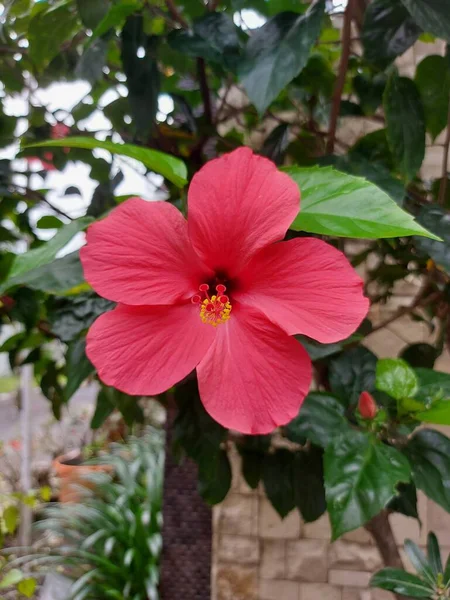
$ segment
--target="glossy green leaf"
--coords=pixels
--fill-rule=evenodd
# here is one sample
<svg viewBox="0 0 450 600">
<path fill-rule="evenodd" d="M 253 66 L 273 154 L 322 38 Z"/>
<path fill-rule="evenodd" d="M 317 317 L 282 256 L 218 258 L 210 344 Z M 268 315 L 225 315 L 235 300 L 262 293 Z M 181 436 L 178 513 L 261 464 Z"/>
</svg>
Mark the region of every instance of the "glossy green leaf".
<svg viewBox="0 0 450 600">
<path fill-rule="evenodd" d="M 364 433 L 356 432 L 335 438 L 325 451 L 325 485 L 328 509 L 332 526 L 333 540 L 363 525 L 382 510 L 396 493 L 396 485 L 400 482 L 409 482 L 411 474 L 411 469 L 405 457 L 393 447 L 384 444 Z"/>
<path fill-rule="evenodd" d="M 426 205 L 421 208 L 418 216 L 418 220 L 422 225 L 441 238 L 442 242 L 430 239 L 416 238 L 415 241 L 416 246 L 422 255 L 429 256 L 439 266 L 443 268 L 446 272 L 450 273 L 450 214 L 440 207 L 435 205 Z"/>
<path fill-rule="evenodd" d="M 12 569 L 7 572 L 5 576 L 0 580 L 0 590 L 15 586 L 24 578 L 23 572 L 18 569 Z"/>
<path fill-rule="evenodd" d="M 158 47 L 159 39 L 155 36 L 147 36 L 143 29 L 143 15 L 133 15 L 128 17 L 121 33 L 122 50 L 121 55 L 124 72 L 127 78 L 128 99 L 137 135 L 145 141 L 153 126 L 158 106 L 158 97 L 160 89 L 160 75 L 157 62 L 158 58 Z M 138 51 L 143 52 L 141 56 Z"/>
<path fill-rule="evenodd" d="M 114 303 L 98 296 L 94 292 L 89 292 L 63 298 L 56 298 L 50 303 L 48 316 L 52 332 L 63 342 L 68 343 L 74 340 L 81 333 L 89 328 L 97 317 L 114 307 Z"/>
<path fill-rule="evenodd" d="M 138 10 L 142 4 L 141 0 L 121 0 L 120 2 L 111 5 L 108 12 L 98 24 L 94 30 L 91 39 L 92 40 L 105 34 L 111 29 L 123 24 L 128 16 L 132 14 Z"/>
<path fill-rule="evenodd" d="M 448 512 L 450 512 L 450 489 L 446 483 L 450 478 L 450 440 L 441 433 L 430 429 L 422 429 L 417 432 L 409 441 L 404 451 L 410 462 L 412 467 L 413 479 L 417 487 L 423 491 L 426 495 L 440 505 Z"/>
<path fill-rule="evenodd" d="M 376 573 L 370 580 L 370 586 L 379 588 L 399 594 L 414 598 L 431 598 L 433 594 L 433 588 L 426 584 L 418 577 L 403 570 L 391 568 L 384 568 Z"/>
<path fill-rule="evenodd" d="M 362 33 L 362 39 L 365 58 L 371 62 L 383 65 L 393 60 L 398 56 L 402 54 L 416 42 L 422 30 L 415 22 L 400 0 L 375 0 L 367 6 Z"/>
<path fill-rule="evenodd" d="M 72 239 L 75 235 L 86 228 L 93 220 L 91 217 L 83 217 L 59 229 L 53 238 L 39 247 L 20 255 L 17 255 L 13 263 L 7 278 L 0 287 L 0 291 L 5 290 L 15 285 L 22 284 L 26 284 L 30 287 L 47 291 L 46 286 L 46 282 L 42 279 L 46 272 L 52 269 L 56 262 L 55 257 Z M 69 259 L 65 257 L 65 264 Z"/>
<path fill-rule="evenodd" d="M 404 211 L 383 191 L 367 180 L 340 172 L 328 167 L 314 167 L 308 168 L 288 167 L 283 169 L 298 185 L 301 191 L 301 206 L 299 214 L 291 226 L 292 229 L 325 235 L 372 239 L 419 235 L 436 239 L 436 236 L 429 232 L 416 222 L 412 216 Z"/>
<path fill-rule="evenodd" d="M 303 519 L 306 523 L 316 521 L 326 510 L 326 503 L 323 473 L 323 454 L 321 450 L 312 446 L 307 450 L 295 453 L 293 465 L 293 483 L 295 503 L 299 510 Z"/>
<path fill-rule="evenodd" d="M 415 82 L 421 95 L 425 113 L 426 127 L 434 139 L 444 130 L 447 124 L 449 106 L 450 90 L 450 64 L 446 57 L 435 55 L 424 57 L 417 67 L 415 77 Z"/>
<path fill-rule="evenodd" d="M 184 162 L 177 158 L 159 151 L 131 144 L 120 144 L 107 141 L 103 141 L 87 137 L 69 137 L 62 140 L 50 140 L 28 146 L 29 147 L 63 147 L 93 149 L 100 148 L 108 151 L 112 153 L 130 157 L 141 162 L 149 169 L 162 175 L 179 187 L 183 187 L 187 182 L 187 170 Z"/>
<path fill-rule="evenodd" d="M 427 546 L 428 560 L 432 570 L 436 578 L 439 574 L 443 574 L 444 572 L 439 544 L 436 536 L 433 532 L 429 532 L 427 539 Z"/>
<path fill-rule="evenodd" d="M 281 518 L 286 517 L 289 512 L 295 507 L 295 501 L 293 481 L 294 456 L 291 451 L 284 449 L 277 449 L 275 453 L 267 455 L 264 461 L 263 468 L 263 482 L 266 493 L 269 500 Z"/>
<path fill-rule="evenodd" d="M 343 402 L 344 406 L 356 405 L 362 391 L 374 392 L 375 388 L 375 372 L 377 361 L 377 357 L 369 350 L 360 346 L 344 352 L 330 362 L 329 371 L 329 380 L 332 393 L 336 396 Z"/>
<path fill-rule="evenodd" d="M 413 369 L 402 359 L 380 359 L 377 364 L 376 371 L 376 385 L 377 389 L 386 393 L 397 400 L 414 397 L 418 389 L 418 383 L 416 375 Z"/>
<path fill-rule="evenodd" d="M 450 15 L 449 6 L 447 0 L 401 0 L 419 26 L 425 31 L 450 42 Z"/>
<path fill-rule="evenodd" d="M 193 30 L 173 30 L 168 37 L 168 41 L 172 48 L 188 56 L 203 58 L 208 61 L 219 64 L 233 71 L 236 69 L 240 56 L 240 44 L 237 29 L 231 17 L 223 12 L 213 12 L 194 20 Z"/>
<path fill-rule="evenodd" d="M 317 392 L 311 392 L 306 398 L 299 412 L 299 415 L 285 427 L 284 432 L 287 438 L 292 441 L 297 443 L 304 444 L 308 440 L 321 447 L 326 448 L 333 438 L 343 433 L 350 432 L 349 422 L 345 417 L 345 409 L 342 403 L 334 397 L 329 394 Z"/>
<path fill-rule="evenodd" d="M 426 557 L 421 549 L 410 539 L 406 539 L 404 546 L 406 553 L 411 563 L 418 574 L 432 586 L 434 582 L 434 577 L 433 572 L 429 563 Z"/>
<path fill-rule="evenodd" d="M 86 378 L 94 372 L 94 367 L 86 355 L 86 339 L 82 338 L 73 341 L 69 346 L 66 356 L 66 369 L 67 383 L 64 392 L 66 400 L 67 402 L 77 390 Z"/>
<path fill-rule="evenodd" d="M 62 44 L 73 37 L 79 28 L 76 14 L 67 3 L 62 4 L 51 5 L 47 2 L 42 2 L 41 10 L 31 19 L 28 32 L 29 46 L 29 57 L 40 71 L 59 53 Z"/>
<path fill-rule="evenodd" d="M 443 400 L 439 400 L 433 403 L 430 408 L 416 412 L 414 414 L 414 418 L 423 422 L 426 423 L 442 425 L 450 425 L 450 398 Z"/>
<path fill-rule="evenodd" d="M 317 0 L 303 16 L 293 12 L 282 12 L 270 19 L 250 37 L 240 69 L 240 78 L 250 99 L 261 115 L 288 83 L 298 75 L 306 64 L 312 47 L 319 36 L 325 5 L 325 0 Z"/>
<path fill-rule="evenodd" d="M 395 162 L 406 181 L 412 180 L 421 167 L 425 154 L 425 114 L 420 94 L 414 82 L 410 79 L 400 76 L 393 70 L 388 80 L 385 91 L 383 101 L 387 127 L 387 137 Z"/>
<path fill-rule="evenodd" d="M 76 0 L 76 3 L 79 15 L 85 27 L 89 29 L 94 30 L 97 26 L 104 18 L 108 12 L 110 3 L 109 0 Z"/>
</svg>

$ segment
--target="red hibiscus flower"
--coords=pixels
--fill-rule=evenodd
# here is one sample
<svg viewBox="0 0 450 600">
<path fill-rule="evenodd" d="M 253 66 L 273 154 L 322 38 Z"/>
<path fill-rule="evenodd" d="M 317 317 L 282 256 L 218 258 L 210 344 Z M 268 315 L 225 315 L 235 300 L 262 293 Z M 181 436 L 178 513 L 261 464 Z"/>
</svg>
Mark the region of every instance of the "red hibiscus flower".
<svg viewBox="0 0 450 600">
<path fill-rule="evenodd" d="M 244 433 L 264 434 L 288 422 L 297 415 L 311 382 L 311 362 L 307 353 L 292 334 L 304 334 L 324 343 L 335 342 L 351 335 L 368 311 L 368 300 L 363 296 L 361 280 L 342 253 L 318 239 L 302 238 L 280 243 L 299 210 L 299 191 L 296 184 L 270 161 L 254 154 L 246 147 L 207 163 L 195 176 L 188 190 L 188 222 L 175 207 L 165 202 L 147 202 L 138 198 L 128 199 L 103 220 L 90 226 L 81 256 L 86 278 L 99 294 L 120 304 L 113 310 L 99 317 L 90 329 L 87 339 L 87 354 L 105 383 L 133 395 L 155 395 L 168 389 L 196 368 L 201 399 L 209 414 L 224 426 Z"/>
</svg>

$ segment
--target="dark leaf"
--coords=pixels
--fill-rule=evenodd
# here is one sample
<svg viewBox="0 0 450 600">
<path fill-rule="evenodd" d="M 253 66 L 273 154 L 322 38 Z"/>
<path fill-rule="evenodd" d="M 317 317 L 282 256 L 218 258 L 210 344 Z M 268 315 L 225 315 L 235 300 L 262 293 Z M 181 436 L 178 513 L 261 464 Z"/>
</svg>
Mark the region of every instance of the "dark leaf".
<svg viewBox="0 0 450 600">
<path fill-rule="evenodd" d="M 432 258 L 434 262 L 445 270 L 450 273 L 450 214 L 437 205 L 423 205 L 418 216 L 418 221 L 428 229 L 441 238 L 443 241 L 432 240 L 418 237 L 414 238 L 416 246 L 421 253 Z"/>
<path fill-rule="evenodd" d="M 434 577 L 430 566 L 426 557 L 420 548 L 410 539 L 406 539 L 404 545 L 406 553 L 411 563 L 418 574 L 429 584 L 433 587 L 434 581 Z"/>
<path fill-rule="evenodd" d="M 265 490 L 268 498 L 274 508 L 282 518 L 286 517 L 289 512 L 295 507 L 295 501 L 293 475 L 294 463 L 294 456 L 291 451 L 284 449 L 279 449 L 274 453 L 266 456 L 263 466 L 263 481 Z"/>
<path fill-rule="evenodd" d="M 284 431 L 287 438 L 292 441 L 297 443 L 304 444 L 308 440 L 320 447 L 326 448 L 333 438 L 343 433 L 350 433 L 350 427 L 345 415 L 345 409 L 342 403 L 329 394 L 317 392 L 312 392 L 306 398 L 299 412 L 298 416 L 285 427 Z"/>
<path fill-rule="evenodd" d="M 373 115 L 380 105 L 381 105 L 387 79 L 385 73 L 377 74 L 372 78 L 363 73 L 355 76 L 353 80 L 353 87 L 360 100 L 361 106 L 365 114 Z"/>
<path fill-rule="evenodd" d="M 326 510 L 326 503 L 323 473 L 323 455 L 322 451 L 315 447 L 311 447 L 307 450 L 296 453 L 293 466 L 293 481 L 295 502 L 305 522 L 312 522 L 318 519 Z"/>
<path fill-rule="evenodd" d="M 400 0 L 375 0 L 367 6 L 362 34 L 365 58 L 369 61 L 383 66 L 405 52 L 409 48 L 416 42 L 422 30 L 413 19 Z"/>
<path fill-rule="evenodd" d="M 94 30 L 97 26 L 104 18 L 108 12 L 108 9 L 110 4 L 109 0 L 76 0 L 78 11 L 81 19 L 85 27 L 89 29 Z"/>
<path fill-rule="evenodd" d="M 414 82 L 407 78 L 398 76 L 397 72 L 392 72 L 387 83 L 384 95 L 383 102 L 387 126 L 387 135 L 394 159 L 399 169 L 406 181 L 412 180 L 421 166 L 425 153 L 425 117 L 424 110 L 419 92 Z"/>
<path fill-rule="evenodd" d="M 371 392 L 375 391 L 375 374 L 377 361 L 377 357 L 369 350 L 363 347 L 357 347 L 343 353 L 338 357 L 332 360 L 330 364 L 329 379 L 332 392 L 343 401 L 345 405 L 356 405 L 362 391 L 366 391 Z"/>
<path fill-rule="evenodd" d="M 378 572 L 370 579 L 370 587 L 376 587 L 399 594 L 414 598 L 431 598 L 433 594 L 433 588 L 424 583 L 420 578 L 403 570 L 391 568 L 384 568 Z"/>
<path fill-rule="evenodd" d="M 232 474 L 230 462 L 226 450 L 220 450 L 216 453 L 211 455 L 206 459 L 202 460 L 199 470 L 199 492 L 202 497 L 208 504 L 213 505 L 217 504 L 223 501 L 227 494 L 231 486 Z"/>
<path fill-rule="evenodd" d="M 421 61 L 417 67 L 415 77 L 415 81 L 421 95 L 422 100 L 425 113 L 426 127 L 434 139 L 445 129 L 447 123 L 449 106 L 450 88 L 450 66 L 447 58 L 436 55 L 428 56 Z"/>
<path fill-rule="evenodd" d="M 144 139 L 151 129 L 155 118 L 158 105 L 158 97 L 160 89 L 160 76 L 157 63 L 157 53 L 158 39 L 154 36 L 147 36 L 143 30 L 143 17 L 135 15 L 128 17 L 121 34 L 122 44 L 122 61 L 124 72 L 127 78 L 128 95 L 131 111 L 139 137 Z"/>
<path fill-rule="evenodd" d="M 317 0 L 311 7 L 306 14 L 302 15 L 292 12 L 282 12 L 270 19 L 249 38 L 243 62 L 240 66 L 240 78 L 251 100 L 261 115 L 278 95 L 301 71 L 306 64 L 312 47 L 319 35 L 325 6 L 325 0 Z"/>
<path fill-rule="evenodd" d="M 388 508 L 392 511 L 400 513 L 408 517 L 419 519 L 417 508 L 417 491 L 415 485 L 412 483 L 400 483 L 397 487 L 397 494 L 388 505 Z"/>
<path fill-rule="evenodd" d="M 428 429 L 422 429 L 416 433 L 409 441 L 404 451 L 412 466 L 413 479 L 417 487 L 423 491 L 426 495 L 441 506 L 448 512 L 450 512 L 450 489 L 445 483 L 450 480 L 450 440 L 445 436 L 439 432 Z"/>
<path fill-rule="evenodd" d="M 240 454 L 242 461 L 242 473 L 247 483 L 252 489 L 256 489 L 262 476 L 263 463 L 271 442 L 271 436 L 246 436 L 237 443 L 237 448 Z"/>
<path fill-rule="evenodd" d="M 86 354 L 86 341 L 84 337 L 73 341 L 70 343 L 66 356 L 66 369 L 67 383 L 64 392 L 66 403 L 77 390 L 86 378 L 94 372 L 94 367 L 87 357 Z"/>
<path fill-rule="evenodd" d="M 10 313 L 13 319 L 16 319 L 24 324 L 27 330 L 30 330 L 36 323 L 39 316 L 41 303 L 37 293 L 27 288 L 19 288 L 13 295 L 14 305 Z"/>
<path fill-rule="evenodd" d="M 98 24 L 93 32 L 91 39 L 95 39 L 98 37 L 102 36 L 110 30 L 123 24 L 128 16 L 137 11 L 140 7 L 140 0 L 128 0 L 125 2 L 120 2 L 111 5 L 109 11 Z M 84 0 L 87 2 L 90 0 Z"/>
<path fill-rule="evenodd" d="M 450 13 L 447 0 L 401 0 L 419 26 L 425 31 L 450 42 Z"/>
<path fill-rule="evenodd" d="M 406 361 L 412 368 L 421 367 L 432 369 L 438 356 L 438 350 L 432 345 L 425 343 L 415 343 L 417 344 L 412 344 L 403 349 L 399 357 Z"/>
<path fill-rule="evenodd" d="M 282 164 L 285 152 L 289 142 L 289 125 L 286 123 L 282 123 L 273 130 L 266 139 L 261 150 L 261 154 L 269 158 L 277 164 Z"/>
<path fill-rule="evenodd" d="M 108 394 L 103 387 L 98 394 L 97 399 L 95 411 L 91 421 L 90 425 L 92 429 L 96 429 L 100 428 L 116 407 L 112 402 Z"/>
<path fill-rule="evenodd" d="M 392 447 L 384 444 L 364 433 L 356 432 L 335 438 L 325 451 L 324 469 L 327 503 L 334 539 L 363 525 L 381 511 L 395 495 L 398 482 L 408 482 L 411 477 L 411 470 L 407 460 L 399 451 Z"/>
<path fill-rule="evenodd" d="M 61 409 L 65 402 L 64 393 L 59 380 L 59 372 L 54 362 L 48 363 L 48 365 L 44 374 L 41 379 L 40 386 L 44 395 L 50 400 L 54 417 L 58 420 L 61 418 Z"/>
<path fill-rule="evenodd" d="M 427 539 L 427 544 L 428 560 L 431 567 L 433 573 L 436 578 L 439 574 L 443 574 L 444 572 L 438 540 L 433 532 L 429 532 Z"/>
<path fill-rule="evenodd" d="M 106 64 L 106 60 L 108 45 L 106 40 L 99 38 L 93 42 L 90 46 L 85 49 L 76 67 L 75 72 L 79 78 L 87 80 L 89 83 L 94 84 L 103 77 L 103 68 Z"/>
</svg>

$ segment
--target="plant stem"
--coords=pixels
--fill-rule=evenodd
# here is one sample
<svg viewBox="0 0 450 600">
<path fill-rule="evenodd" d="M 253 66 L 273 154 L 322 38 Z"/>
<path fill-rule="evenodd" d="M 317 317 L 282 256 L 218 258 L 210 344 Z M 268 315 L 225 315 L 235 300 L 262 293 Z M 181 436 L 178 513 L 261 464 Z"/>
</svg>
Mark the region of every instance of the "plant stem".
<svg viewBox="0 0 450 600">
<path fill-rule="evenodd" d="M 383 560 L 385 566 L 401 569 L 405 569 L 399 551 L 397 547 L 392 529 L 389 520 L 389 510 L 383 509 L 380 513 L 371 519 L 364 527 L 372 536 L 377 546 Z M 395 595 L 398 600 L 408 600 L 403 595 Z"/>
<path fill-rule="evenodd" d="M 173 0 L 166 0 L 166 5 L 168 9 L 169 12 L 174 20 L 175 21 L 179 23 L 183 28 L 188 28 L 189 26 L 188 22 L 187 22 L 178 10 Z"/>
<path fill-rule="evenodd" d="M 444 146 L 444 153 L 442 167 L 442 177 L 439 191 L 438 202 L 442 207 L 445 203 L 446 195 L 447 191 L 448 179 L 448 165 L 450 142 L 450 100 L 449 103 L 447 125 L 446 138 Z"/>
<path fill-rule="evenodd" d="M 197 67 L 198 79 L 202 98 L 204 107 L 204 113 L 207 124 L 211 125 L 213 121 L 212 107 L 211 102 L 211 96 L 208 84 L 206 73 L 206 67 L 204 59 L 199 57 L 197 60 Z"/>
<path fill-rule="evenodd" d="M 327 154 L 332 154 L 334 149 L 337 125 L 341 102 L 348 66 L 351 44 L 351 26 L 356 0 L 349 0 L 344 15 L 344 22 L 342 36 L 342 54 L 337 77 L 333 94 L 330 121 L 329 134 L 326 149 Z"/>
</svg>

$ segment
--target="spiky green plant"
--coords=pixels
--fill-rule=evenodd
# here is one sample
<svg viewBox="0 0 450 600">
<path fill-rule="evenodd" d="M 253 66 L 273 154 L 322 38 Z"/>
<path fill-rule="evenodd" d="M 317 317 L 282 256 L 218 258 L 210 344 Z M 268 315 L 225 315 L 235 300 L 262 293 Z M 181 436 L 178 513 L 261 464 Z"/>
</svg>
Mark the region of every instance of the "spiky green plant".
<svg viewBox="0 0 450 600">
<path fill-rule="evenodd" d="M 69 600 L 148 600 L 158 600 L 159 561 L 162 545 L 161 529 L 162 523 L 162 485 L 164 454 L 163 449 L 163 438 L 161 432 L 153 430 L 141 438 L 132 440 L 125 446 L 119 446 L 104 460 L 115 467 L 113 476 L 98 472 L 88 478 L 96 483 L 94 490 L 83 489 L 84 500 L 77 504 L 55 504 L 44 510 L 44 519 L 37 524 L 37 528 L 42 532 L 46 548 L 11 561 L 11 568 L 26 564 L 34 571 L 51 568 L 61 570 L 73 580 Z"/>
</svg>

